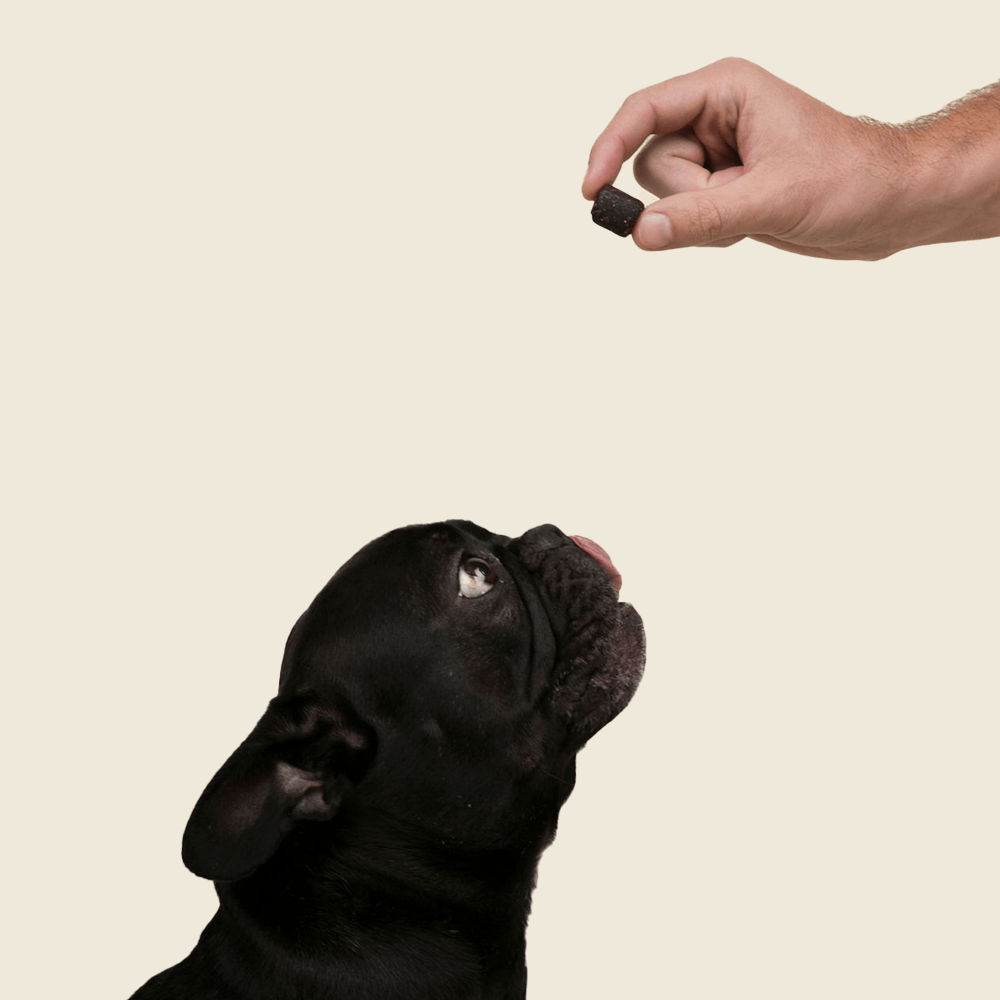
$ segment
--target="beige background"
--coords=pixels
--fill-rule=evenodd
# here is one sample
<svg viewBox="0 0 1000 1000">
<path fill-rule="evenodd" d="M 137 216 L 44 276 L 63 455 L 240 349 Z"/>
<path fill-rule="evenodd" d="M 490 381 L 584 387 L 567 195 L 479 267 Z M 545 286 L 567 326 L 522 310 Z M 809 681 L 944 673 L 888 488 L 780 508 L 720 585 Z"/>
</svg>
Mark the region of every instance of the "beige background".
<svg viewBox="0 0 1000 1000">
<path fill-rule="evenodd" d="M 3 117 L 3 319 L 5 780 L 4 995 L 118 999 L 187 953 L 214 907 L 212 890 L 181 867 L 179 835 L 201 786 L 255 721 L 274 689 L 282 643 L 293 620 L 336 567 L 370 537 L 403 523 L 459 516 L 511 534 L 547 520 L 598 539 L 613 555 L 650 635 L 647 677 L 633 707 L 586 750 L 558 840 L 544 860 L 530 930 L 530 996 L 683 1000 L 998 997 L 998 804 L 1000 405 L 999 241 L 922 249 L 874 265 L 815 262 L 754 245 L 652 256 L 594 227 L 578 190 L 591 142 L 629 91 L 732 53 L 749 57 L 845 112 L 905 121 L 997 78 L 998 12 L 979 0 L 923 9 L 862 4 L 534 3 L 489 8 L 459 3 L 23 3 L 6 9 L 0 34 Z"/>
</svg>

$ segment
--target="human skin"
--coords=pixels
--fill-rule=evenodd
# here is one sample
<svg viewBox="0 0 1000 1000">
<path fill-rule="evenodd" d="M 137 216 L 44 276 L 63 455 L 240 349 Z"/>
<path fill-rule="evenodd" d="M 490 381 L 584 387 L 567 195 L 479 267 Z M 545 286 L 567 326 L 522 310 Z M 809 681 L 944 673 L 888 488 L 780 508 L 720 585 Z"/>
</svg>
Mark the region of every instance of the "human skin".
<svg viewBox="0 0 1000 1000">
<path fill-rule="evenodd" d="M 624 163 L 648 140 L 633 163 L 636 180 L 660 200 L 646 207 L 632 233 L 635 244 L 648 251 L 693 246 L 726 247 L 746 237 L 792 252 L 823 258 L 877 260 L 913 246 L 1000 236 L 1000 83 L 974 92 L 937 113 L 899 126 L 844 115 L 752 63 L 739 59 L 728 59 L 631 94 L 593 145 L 582 194 L 592 201 L 602 186 L 613 182 Z"/>
</svg>

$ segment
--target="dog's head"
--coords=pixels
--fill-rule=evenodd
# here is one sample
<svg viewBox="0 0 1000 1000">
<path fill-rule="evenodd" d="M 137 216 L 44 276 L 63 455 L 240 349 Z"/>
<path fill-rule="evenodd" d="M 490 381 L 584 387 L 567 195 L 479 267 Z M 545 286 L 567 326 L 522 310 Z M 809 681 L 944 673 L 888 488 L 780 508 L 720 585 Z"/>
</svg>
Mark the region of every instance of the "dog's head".
<svg viewBox="0 0 1000 1000">
<path fill-rule="evenodd" d="M 643 623 L 631 605 L 617 602 L 619 578 L 601 549 L 547 524 L 512 540 L 461 520 L 397 529 L 367 545 L 339 570 L 293 627 L 283 659 L 278 694 L 253 732 L 212 779 L 195 808 L 184 835 L 183 858 L 194 873 L 221 881 L 243 878 L 273 856 L 289 832 L 307 820 L 405 829 L 437 843 L 480 849 L 542 846 L 551 837 L 559 809 L 573 785 L 575 756 L 584 743 L 625 707 L 638 685 L 644 661 Z"/>
</svg>

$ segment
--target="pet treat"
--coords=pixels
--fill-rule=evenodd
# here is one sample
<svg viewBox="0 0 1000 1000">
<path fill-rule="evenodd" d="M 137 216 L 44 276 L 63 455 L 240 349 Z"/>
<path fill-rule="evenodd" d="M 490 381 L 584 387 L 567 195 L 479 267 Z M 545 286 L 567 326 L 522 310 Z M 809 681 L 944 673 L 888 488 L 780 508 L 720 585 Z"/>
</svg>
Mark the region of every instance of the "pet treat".
<svg viewBox="0 0 1000 1000">
<path fill-rule="evenodd" d="M 644 207 L 641 201 L 610 185 L 605 185 L 599 192 L 592 209 L 591 215 L 595 223 L 622 237 L 630 235 L 635 224 Z"/>
</svg>

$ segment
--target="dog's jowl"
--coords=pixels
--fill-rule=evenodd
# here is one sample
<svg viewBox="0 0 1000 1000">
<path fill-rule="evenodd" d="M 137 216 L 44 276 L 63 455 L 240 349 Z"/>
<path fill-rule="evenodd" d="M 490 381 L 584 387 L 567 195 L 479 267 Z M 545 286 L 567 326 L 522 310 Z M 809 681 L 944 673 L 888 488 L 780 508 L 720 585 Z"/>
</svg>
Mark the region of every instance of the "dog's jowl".
<svg viewBox="0 0 1000 1000">
<path fill-rule="evenodd" d="M 546 525 L 511 540 L 460 520 L 398 529 L 370 543 L 341 568 L 296 623 L 287 641 L 277 694 L 254 729 L 214 776 L 195 806 L 182 839 L 183 860 L 194 873 L 215 881 L 220 906 L 190 956 L 140 987 L 133 1000 L 518 1000 L 526 995 L 525 929 L 539 856 L 554 836 L 559 811 L 574 785 L 576 754 L 590 738 L 625 707 L 638 685 L 644 661 L 643 624 L 631 605 L 617 602 L 620 579 L 601 548 Z"/>
</svg>

